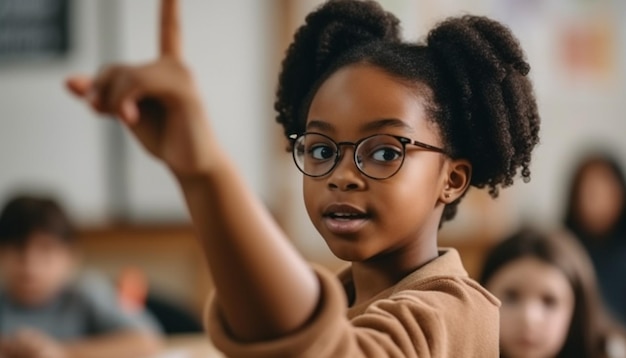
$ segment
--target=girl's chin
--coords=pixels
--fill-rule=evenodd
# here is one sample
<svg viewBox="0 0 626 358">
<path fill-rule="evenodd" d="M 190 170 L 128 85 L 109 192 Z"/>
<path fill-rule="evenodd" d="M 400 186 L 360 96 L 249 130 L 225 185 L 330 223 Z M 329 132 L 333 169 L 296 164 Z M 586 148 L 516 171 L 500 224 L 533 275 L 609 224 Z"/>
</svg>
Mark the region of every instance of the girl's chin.
<svg viewBox="0 0 626 358">
<path fill-rule="evenodd" d="M 365 261 L 371 258 L 372 254 L 363 249 L 365 248 L 357 242 L 348 242 L 344 241 L 340 242 L 334 242 L 335 239 L 325 239 L 328 247 L 333 254 L 338 258 L 345 261 L 356 262 L 360 262 Z"/>
</svg>

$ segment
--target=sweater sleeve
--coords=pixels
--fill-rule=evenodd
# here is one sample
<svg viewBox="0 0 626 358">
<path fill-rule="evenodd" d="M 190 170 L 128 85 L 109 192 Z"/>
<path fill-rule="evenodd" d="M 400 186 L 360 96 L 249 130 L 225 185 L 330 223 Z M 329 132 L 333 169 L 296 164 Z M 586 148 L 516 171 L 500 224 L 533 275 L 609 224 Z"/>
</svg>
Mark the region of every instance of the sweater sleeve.
<svg viewBox="0 0 626 358">
<path fill-rule="evenodd" d="M 316 272 L 321 284 L 322 294 L 317 312 L 305 326 L 292 334 L 275 340 L 250 343 L 237 342 L 228 332 L 214 297 L 209 304 L 206 320 L 208 332 L 217 348 L 230 357 L 297 357 L 307 358 L 370 357 L 498 357 L 497 306 L 487 310 L 482 306 L 479 311 L 488 313 L 483 317 L 472 317 L 468 319 L 476 322 L 469 322 L 472 327 L 467 327 L 467 319 L 461 317 L 461 312 L 477 315 L 471 306 L 476 303 L 458 284 L 446 282 L 432 283 L 437 288 L 436 292 L 417 295 L 412 291 L 404 291 L 387 299 L 377 300 L 362 314 L 349 321 L 346 315 L 347 305 L 345 295 L 336 277 L 322 268 L 316 267 Z"/>
</svg>

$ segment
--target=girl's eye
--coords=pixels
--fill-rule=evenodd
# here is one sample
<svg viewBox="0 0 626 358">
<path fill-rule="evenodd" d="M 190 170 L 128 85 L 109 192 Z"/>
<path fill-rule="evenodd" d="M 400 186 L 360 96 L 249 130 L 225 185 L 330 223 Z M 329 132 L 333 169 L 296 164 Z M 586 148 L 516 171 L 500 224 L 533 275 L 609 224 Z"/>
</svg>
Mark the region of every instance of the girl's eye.
<svg viewBox="0 0 626 358">
<path fill-rule="evenodd" d="M 542 297 L 542 302 L 545 307 L 550 308 L 554 308 L 557 304 L 557 300 L 555 297 L 550 295 L 547 295 Z"/>
<path fill-rule="evenodd" d="M 515 304 L 519 301 L 520 297 L 520 294 L 515 290 L 513 290 L 509 289 L 504 292 L 501 298 L 502 302 L 506 304 Z"/>
<path fill-rule="evenodd" d="M 311 157 L 317 160 L 327 160 L 331 158 L 335 155 L 335 152 L 331 146 L 320 144 L 318 145 L 314 145 L 310 148 L 308 152 Z"/>
<path fill-rule="evenodd" d="M 394 148 L 388 147 L 384 147 L 373 151 L 373 152 L 371 156 L 374 160 L 381 162 L 387 162 L 396 160 L 400 158 L 402 154 L 401 151 L 398 150 Z"/>
</svg>

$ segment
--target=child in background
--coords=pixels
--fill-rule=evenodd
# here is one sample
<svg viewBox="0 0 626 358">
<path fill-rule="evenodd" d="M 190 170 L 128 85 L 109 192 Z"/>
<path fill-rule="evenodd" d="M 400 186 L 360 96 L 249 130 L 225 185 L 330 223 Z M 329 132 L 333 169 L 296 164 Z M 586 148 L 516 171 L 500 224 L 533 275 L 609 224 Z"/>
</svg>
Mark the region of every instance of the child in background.
<svg viewBox="0 0 626 358">
<path fill-rule="evenodd" d="M 352 262 L 351 268 L 341 274 L 341 282 L 322 268 L 312 268 L 294 249 L 257 197 L 247 187 L 212 130 L 191 73 L 182 60 L 178 2 L 162 0 L 160 59 L 142 66 L 118 65 L 107 67 L 94 77 L 77 75 L 68 79 L 67 87 L 98 112 L 116 115 L 148 150 L 167 165 L 181 186 L 216 288 L 206 319 L 213 343 L 230 357 L 471 357 L 492 358 L 498 356 L 498 301 L 467 275 L 456 250 L 437 248 L 438 228 L 452 218 L 469 185 L 488 188 L 495 197 L 500 187 L 511 185 L 518 171 L 528 180 L 531 152 L 538 140 L 539 117 L 522 50 L 510 31 L 498 22 L 482 17 L 467 16 L 449 19 L 433 29 L 424 43 L 402 43 L 398 20 L 373 1 L 331 0 L 307 17 L 306 24 L 299 29 L 283 63 L 275 106 L 296 165 L 303 174 L 304 198 L 309 217 L 336 257 Z"/>
<path fill-rule="evenodd" d="M 142 357 L 156 352 L 159 346 L 158 331 L 145 316 L 127 314 L 121 310 L 114 290 L 104 279 L 94 275 L 75 278 L 77 259 L 74 245 L 75 237 L 73 226 L 63 210 L 56 202 L 49 198 L 26 196 L 19 196 L 9 200 L 0 214 L 0 327 L 0 358 L 22 357 L 33 358 L 79 357 L 83 358 L 98 357 Z"/>
<path fill-rule="evenodd" d="M 578 243 L 566 232 L 547 234 L 525 228 L 499 244 L 488 254 L 480 280 L 483 285 L 502 301 L 500 330 L 501 356 L 508 358 L 558 357 L 603 358 L 625 358 L 626 352 L 623 331 L 608 317 L 598 295 L 594 271 L 590 261 Z"/>
<path fill-rule="evenodd" d="M 595 152 L 587 155 L 580 160 L 572 174 L 564 221 L 565 226 L 574 233 L 588 253 L 594 265 L 602 295 L 609 309 L 622 323 L 626 325 L 626 255 L 626 178 L 617 159 L 607 153 Z"/>
</svg>

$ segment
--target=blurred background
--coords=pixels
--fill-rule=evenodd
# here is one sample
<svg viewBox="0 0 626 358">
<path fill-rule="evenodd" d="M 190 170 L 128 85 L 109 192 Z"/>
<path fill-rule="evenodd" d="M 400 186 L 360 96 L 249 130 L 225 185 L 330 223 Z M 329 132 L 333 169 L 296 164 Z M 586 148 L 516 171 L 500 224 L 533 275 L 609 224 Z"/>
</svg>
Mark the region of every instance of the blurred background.
<svg viewBox="0 0 626 358">
<path fill-rule="evenodd" d="M 115 121 L 95 117 L 85 106 L 72 98 L 62 87 L 65 76 L 77 72 L 92 73 L 109 61 L 140 62 L 150 60 L 157 52 L 157 0 L 0 0 L 0 201 L 20 192 L 52 194 L 60 200 L 80 227 L 84 266 L 100 270 L 116 281 L 127 267 L 140 269 L 153 289 L 199 314 L 211 284 L 195 244 L 181 196 L 171 176 L 135 144 Z M 507 24 L 519 38 L 527 54 L 542 116 L 541 142 L 534 154 L 531 182 L 519 182 L 494 201 L 484 192 L 472 190 L 460 207 L 459 217 L 442 229 L 441 244 L 458 247 L 471 274 L 476 276 L 484 250 L 525 221 L 547 226 L 558 225 L 563 218 L 573 166 L 588 151 L 602 149 L 610 151 L 626 167 L 626 1 L 615 0 L 379 0 L 402 20 L 406 40 L 420 40 L 434 23 L 448 16 L 467 13 L 488 15 Z M 293 166 L 278 124 L 274 123 L 273 98 L 280 61 L 296 27 L 320 0 L 187 0 L 182 2 L 183 31 L 186 55 L 204 95 L 216 132 L 251 187 L 258 193 L 307 259 L 336 268 L 342 264 L 333 258 L 307 219 L 300 193 L 301 174 Z"/>
</svg>

